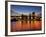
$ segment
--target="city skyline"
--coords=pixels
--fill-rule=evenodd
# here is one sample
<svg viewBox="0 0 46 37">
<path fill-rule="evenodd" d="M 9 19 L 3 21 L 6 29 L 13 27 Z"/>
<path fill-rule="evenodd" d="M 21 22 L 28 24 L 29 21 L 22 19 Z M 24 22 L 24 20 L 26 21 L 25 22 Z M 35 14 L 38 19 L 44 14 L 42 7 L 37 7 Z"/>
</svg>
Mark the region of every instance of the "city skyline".
<svg viewBox="0 0 46 37">
<path fill-rule="evenodd" d="M 30 13 L 20 13 L 14 11 L 16 10 L 11 10 L 11 16 L 21 16 L 22 14 L 25 15 L 29 16 L 29 14 L 33 15 L 32 14 L 32 12 Z M 36 16 L 38 16 L 42 13 L 35 13 Z"/>
</svg>

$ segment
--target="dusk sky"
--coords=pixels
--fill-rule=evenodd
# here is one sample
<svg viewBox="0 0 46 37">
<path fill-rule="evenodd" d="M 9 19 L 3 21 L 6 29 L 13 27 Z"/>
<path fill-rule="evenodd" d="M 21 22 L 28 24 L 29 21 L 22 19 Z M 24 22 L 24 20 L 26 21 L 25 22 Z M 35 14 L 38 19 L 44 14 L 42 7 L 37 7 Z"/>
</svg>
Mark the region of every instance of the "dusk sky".
<svg viewBox="0 0 46 37">
<path fill-rule="evenodd" d="M 19 13 L 23 12 L 28 13 L 34 12 L 38 13 L 39 12 L 40 14 L 42 7 L 40 6 L 30 6 L 18 5 L 11 5 L 11 11 L 12 9 L 16 12 L 20 12 Z"/>
</svg>

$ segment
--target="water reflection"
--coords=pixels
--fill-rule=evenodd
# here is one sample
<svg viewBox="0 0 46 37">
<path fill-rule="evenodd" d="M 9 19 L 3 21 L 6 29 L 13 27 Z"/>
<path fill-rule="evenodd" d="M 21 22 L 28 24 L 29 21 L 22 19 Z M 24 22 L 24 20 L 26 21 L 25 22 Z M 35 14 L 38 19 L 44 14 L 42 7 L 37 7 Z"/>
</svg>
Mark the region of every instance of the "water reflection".
<svg viewBox="0 0 46 37">
<path fill-rule="evenodd" d="M 30 21 L 32 22 L 28 21 L 27 22 L 25 21 L 17 21 L 15 22 L 16 21 L 12 22 L 11 29 L 11 31 L 14 31 L 12 32 L 17 31 L 30 31 L 34 30 L 32 31 L 37 30 L 41 30 L 41 23 L 43 22 L 39 21 L 34 21 L 36 22 Z"/>
</svg>

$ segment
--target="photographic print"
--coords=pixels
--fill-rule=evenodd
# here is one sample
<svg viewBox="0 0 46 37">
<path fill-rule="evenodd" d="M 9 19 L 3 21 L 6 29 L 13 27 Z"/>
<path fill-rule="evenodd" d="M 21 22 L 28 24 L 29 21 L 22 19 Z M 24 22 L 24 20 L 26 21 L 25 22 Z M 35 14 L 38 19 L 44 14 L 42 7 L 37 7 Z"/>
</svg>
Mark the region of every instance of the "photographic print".
<svg viewBox="0 0 46 37">
<path fill-rule="evenodd" d="M 11 5 L 11 32 L 22 31 L 34 31 L 35 29 L 35 31 L 43 29 L 41 28 L 42 24 L 42 11 L 41 13 L 42 9 L 41 6 L 27 6 L 23 5 L 25 6 L 19 5 Z"/>
<path fill-rule="evenodd" d="M 8 2 L 8 35 L 19 35 L 23 34 L 21 35 L 26 34 L 33 34 L 44 33 L 44 3 L 32 3 L 24 2 L 26 3 L 22 2 Z"/>
</svg>

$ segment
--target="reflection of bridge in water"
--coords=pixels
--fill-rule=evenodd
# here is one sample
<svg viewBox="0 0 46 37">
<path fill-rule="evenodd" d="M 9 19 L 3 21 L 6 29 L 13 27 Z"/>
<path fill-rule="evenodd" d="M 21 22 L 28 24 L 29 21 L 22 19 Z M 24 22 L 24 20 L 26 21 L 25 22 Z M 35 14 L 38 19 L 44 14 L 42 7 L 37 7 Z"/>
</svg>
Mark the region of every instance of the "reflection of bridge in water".
<svg viewBox="0 0 46 37">
<path fill-rule="evenodd" d="M 41 28 L 42 25 L 42 22 L 40 21 L 34 21 L 34 24 L 32 20 L 31 22 L 29 21 L 22 21 L 24 22 L 20 21 L 15 21 L 17 22 L 12 22 L 11 25 L 11 31 L 15 32 L 18 31 L 35 31 L 39 30 L 37 31 L 41 30 L 42 26 Z"/>
</svg>

